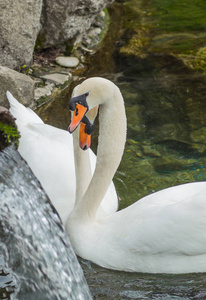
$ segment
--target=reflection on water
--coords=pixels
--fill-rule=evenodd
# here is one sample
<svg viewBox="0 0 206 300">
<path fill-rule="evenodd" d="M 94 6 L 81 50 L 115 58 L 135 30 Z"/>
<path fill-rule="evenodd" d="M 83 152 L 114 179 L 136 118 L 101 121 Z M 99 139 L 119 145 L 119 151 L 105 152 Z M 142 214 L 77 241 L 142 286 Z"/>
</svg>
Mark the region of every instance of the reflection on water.
<svg viewBox="0 0 206 300">
<path fill-rule="evenodd" d="M 126 107 L 128 122 L 128 128 L 127 143 L 124 158 L 116 176 L 116 183 L 123 199 L 121 207 L 133 202 L 147 194 L 164 188 L 182 183 L 206 180 L 206 169 L 205 171 L 206 159 L 205 155 L 206 145 L 204 139 L 206 133 L 205 120 L 206 104 L 205 99 L 206 89 L 205 80 L 200 75 L 190 74 L 177 74 L 176 76 L 167 69 L 163 70 L 165 74 L 154 74 L 155 58 L 151 63 L 150 71 L 147 77 L 142 77 L 140 73 L 135 77 L 130 78 L 129 74 L 120 76 L 117 82 L 124 96 Z M 128 194 L 128 186 L 131 188 Z"/>
<path fill-rule="evenodd" d="M 92 294 L 95 295 L 95 299 L 113 299 L 120 300 L 139 299 L 154 299 L 163 300 L 170 299 L 175 300 L 206 299 L 206 278 L 205 274 L 170 275 L 164 274 L 152 274 L 130 273 L 107 270 L 87 262 L 82 262 L 81 264 L 84 270 Z"/>
<path fill-rule="evenodd" d="M 123 159 L 114 180 L 120 199 L 120 208 L 127 206 L 145 195 L 167 187 L 189 182 L 206 180 L 206 144 L 205 140 L 206 132 L 206 80 L 204 75 L 192 69 L 187 66 L 188 62 L 178 58 L 178 54 L 187 55 L 187 59 L 200 47 L 204 47 L 205 39 L 205 9 L 205 1 L 198 1 L 198 5 L 195 10 L 195 3 L 188 0 L 171 2 L 162 0 L 149 1 L 132 0 L 116 3 L 110 10 L 112 17 L 112 24 L 105 44 L 99 52 L 91 57 L 90 68 L 85 76 L 102 76 L 114 81 L 121 88 L 125 101 L 128 124 L 127 142 Z M 206 299 L 206 283 L 204 274 L 170 275 L 131 274 L 106 270 L 87 262 L 82 262 L 87 280 L 95 299 Z M 47 116 L 49 122 L 54 125 L 57 112 L 53 115 Z M 177 10 L 183 6 L 185 10 L 183 14 L 178 11 L 182 18 L 177 18 Z M 62 127 L 68 126 L 68 120 L 63 120 Z M 97 132 L 93 139 L 93 145 L 97 143 Z M 65 98 L 64 103 L 68 103 L 68 98 Z M 191 23 L 188 17 L 194 19 Z M 188 65 L 194 66 L 192 62 Z"/>
</svg>

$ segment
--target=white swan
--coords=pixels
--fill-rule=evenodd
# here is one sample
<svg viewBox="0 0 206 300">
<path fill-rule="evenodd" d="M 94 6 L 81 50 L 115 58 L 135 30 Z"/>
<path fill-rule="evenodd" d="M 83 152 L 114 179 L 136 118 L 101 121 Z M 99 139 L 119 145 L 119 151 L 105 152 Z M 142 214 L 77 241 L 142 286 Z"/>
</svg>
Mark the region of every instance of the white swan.
<svg viewBox="0 0 206 300">
<path fill-rule="evenodd" d="M 159 191 L 143 198 L 127 208 L 103 218 L 96 217 L 96 212 L 118 166 L 122 156 L 126 135 L 126 120 L 123 99 L 119 89 L 111 81 L 101 78 L 91 78 L 86 80 L 79 86 L 76 95 L 81 95 L 89 91 L 86 101 L 90 109 L 99 104 L 100 128 L 96 168 L 89 186 L 83 197 L 79 199 L 74 209 L 67 220 L 66 229 L 75 250 L 76 254 L 106 268 L 118 270 L 155 273 L 173 273 L 206 272 L 206 182 L 184 184 Z M 79 173 L 81 167 L 77 164 L 76 169 L 78 176 L 77 188 L 81 185 L 80 181 L 84 175 Z M 76 161 L 81 154 L 78 143 L 74 142 Z M 78 132 L 74 131 L 74 141 L 78 138 Z M 79 100 L 77 96 L 75 100 L 71 100 L 72 105 Z M 72 124 L 72 128 L 76 127 Z"/>
<path fill-rule="evenodd" d="M 18 150 L 22 156 L 27 162 L 37 178 L 38 178 L 59 214 L 64 225 L 70 212 L 74 206 L 76 185 L 73 148 L 73 138 L 68 132 L 43 123 L 39 116 L 30 109 L 26 108 L 13 97 L 10 92 L 7 92 L 7 97 L 10 103 L 10 111 L 15 118 L 21 136 Z M 99 213 L 100 215 L 104 211 L 107 214 L 117 210 L 118 202 L 115 190 L 113 185 L 111 185 L 102 204 L 103 210 L 100 208 Z M 95 169 L 96 158 L 93 152 L 89 150 L 89 153 L 82 153 L 83 160 L 82 169 L 86 166 L 87 174 L 85 183 L 83 187 L 86 188 L 91 178 L 90 161 L 91 160 L 92 169 Z M 92 122 L 96 115 L 96 114 L 90 116 Z M 111 196 L 112 201 L 109 200 Z"/>
</svg>

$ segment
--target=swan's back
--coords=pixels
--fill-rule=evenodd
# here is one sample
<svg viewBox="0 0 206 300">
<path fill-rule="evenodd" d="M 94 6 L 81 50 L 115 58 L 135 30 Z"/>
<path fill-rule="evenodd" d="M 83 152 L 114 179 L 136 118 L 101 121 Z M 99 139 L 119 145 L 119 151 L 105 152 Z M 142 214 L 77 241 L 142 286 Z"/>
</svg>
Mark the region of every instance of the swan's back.
<svg viewBox="0 0 206 300">
<path fill-rule="evenodd" d="M 79 239 L 79 244 L 75 245 L 77 254 L 82 257 L 107 268 L 126 271 L 157 273 L 177 273 L 206 272 L 206 182 L 198 182 L 172 187 L 147 196 L 138 201 L 132 205 L 107 217 L 104 222 L 92 224 L 75 224 L 76 228 L 72 228 L 75 236 L 80 232 L 77 227 L 81 225 L 81 236 Z"/>
</svg>

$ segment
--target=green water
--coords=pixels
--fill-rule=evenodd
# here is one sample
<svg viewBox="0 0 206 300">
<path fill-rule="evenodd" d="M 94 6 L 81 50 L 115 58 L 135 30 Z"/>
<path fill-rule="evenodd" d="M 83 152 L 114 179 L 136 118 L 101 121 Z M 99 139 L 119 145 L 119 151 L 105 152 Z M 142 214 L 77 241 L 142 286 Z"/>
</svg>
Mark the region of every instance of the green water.
<svg viewBox="0 0 206 300">
<path fill-rule="evenodd" d="M 206 56 L 204 50 L 206 46 L 206 1 L 132 0 L 115 2 L 110 9 L 110 13 L 112 21 L 109 32 L 102 47 L 96 54 L 89 57 L 89 67 L 84 76 L 101 76 L 113 80 L 120 88 L 124 97 L 128 123 L 127 141 L 123 158 L 114 179 L 115 184 L 120 200 L 120 208 L 126 207 L 145 195 L 161 189 L 183 183 L 206 180 L 206 79 L 204 74 L 206 65 Z M 87 280 L 95 299 L 206 299 L 206 283 L 204 274 L 174 275 L 163 275 L 131 274 L 106 270 L 85 262 L 82 263 Z M 68 96 L 63 97 L 49 106 L 46 111 L 40 113 L 48 123 L 64 128 L 68 127 L 69 113 L 66 108 L 68 103 Z M 93 138 L 93 150 L 97 143 L 97 132 Z"/>
<path fill-rule="evenodd" d="M 114 180 L 120 199 L 120 208 L 127 206 L 143 196 L 166 187 L 188 182 L 206 180 L 206 158 L 205 154 L 206 146 L 205 140 L 206 126 L 205 116 L 206 110 L 206 80 L 203 73 L 185 64 L 185 54 L 190 53 L 197 53 L 199 48 L 206 45 L 206 38 L 202 39 L 205 35 L 206 21 L 206 5 L 204 1 L 193 2 L 187 1 L 147 1 L 131 0 L 115 5 L 111 8 L 112 24 L 110 33 L 103 48 L 97 54 L 91 58 L 91 66 L 86 75 L 91 76 L 102 76 L 113 80 L 120 88 L 124 97 L 128 122 L 127 142 L 123 159 Z M 182 50 L 178 52 L 177 43 Z M 179 54 L 183 55 L 184 59 L 178 56 Z M 106 58 L 102 63 L 102 57 Z M 184 6 L 184 13 L 181 12 Z"/>
</svg>

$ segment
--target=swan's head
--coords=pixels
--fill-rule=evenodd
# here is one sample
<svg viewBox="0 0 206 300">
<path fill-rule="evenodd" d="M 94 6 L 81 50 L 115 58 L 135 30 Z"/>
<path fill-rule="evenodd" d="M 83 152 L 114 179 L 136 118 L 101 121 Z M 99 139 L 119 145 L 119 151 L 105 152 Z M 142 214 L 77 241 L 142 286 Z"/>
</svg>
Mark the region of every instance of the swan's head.
<svg viewBox="0 0 206 300">
<path fill-rule="evenodd" d="M 87 97 L 89 96 L 89 92 L 84 93 L 77 96 L 76 95 L 78 89 L 80 85 L 78 85 L 74 90 L 69 105 L 70 110 L 73 112 L 72 120 L 69 127 L 69 132 L 72 133 L 79 125 L 80 123 L 80 127 L 79 142 L 81 149 L 85 150 L 89 148 L 91 144 L 91 136 L 94 131 L 94 122 L 98 112 L 98 106 L 96 106 L 90 110 L 89 111 L 89 107 L 87 103 Z"/>
<path fill-rule="evenodd" d="M 95 77 L 84 80 L 80 85 L 74 88 L 73 96 L 69 102 L 69 106 L 70 110 L 74 112 L 72 121 L 69 127 L 70 134 L 76 129 L 87 112 L 97 106 L 103 103 L 109 99 L 109 100 L 113 98 L 114 88 L 117 88 L 112 82 L 106 79 L 99 77 Z"/>
<path fill-rule="evenodd" d="M 106 79 L 99 77 L 94 77 L 85 80 L 79 85 L 74 89 L 72 97 L 69 103 L 69 107 L 73 114 L 72 120 L 69 127 L 69 132 L 72 133 L 79 125 L 81 122 L 80 131 L 80 139 L 81 141 L 81 136 L 85 138 L 84 133 L 91 136 L 93 128 L 92 124 L 94 123 L 90 120 L 94 120 L 97 114 L 98 106 L 109 101 L 113 100 L 114 90 L 118 88 L 110 81 Z M 89 147 L 82 147 L 80 142 L 80 146 L 82 149 L 86 149 Z M 84 130 L 82 123 L 85 124 Z"/>
<path fill-rule="evenodd" d="M 83 119 L 84 117 L 86 122 L 83 123 L 88 124 L 87 119 L 85 116 L 86 113 L 89 109 L 86 99 L 89 94 L 88 92 L 71 98 L 70 102 L 69 103 L 69 109 L 74 112 L 73 114 L 72 121 L 70 124 L 69 128 L 69 132 L 72 133 L 78 126 Z"/>
</svg>

